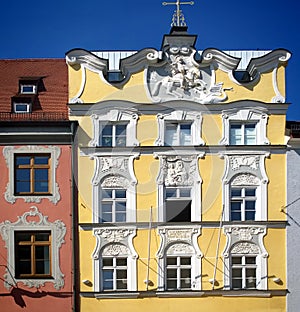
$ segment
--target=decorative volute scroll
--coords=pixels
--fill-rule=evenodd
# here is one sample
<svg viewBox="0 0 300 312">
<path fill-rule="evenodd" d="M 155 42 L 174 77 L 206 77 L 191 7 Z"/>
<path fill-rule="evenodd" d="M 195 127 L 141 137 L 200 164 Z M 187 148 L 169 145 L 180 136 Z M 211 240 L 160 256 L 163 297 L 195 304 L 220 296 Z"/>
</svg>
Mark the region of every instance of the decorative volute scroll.
<svg viewBox="0 0 300 312">
<path fill-rule="evenodd" d="M 165 254 L 190 254 L 194 254 L 197 258 L 201 258 L 203 256 L 201 250 L 200 252 L 199 246 L 197 241 L 198 237 L 201 233 L 201 228 L 197 226 L 197 227 L 186 226 L 184 227 L 168 227 L 158 228 L 158 233 L 161 238 L 161 243 L 157 255 L 158 258 L 163 258 Z"/>
<path fill-rule="evenodd" d="M 64 286 L 64 275 L 60 269 L 59 250 L 61 246 L 65 241 L 66 227 L 64 223 L 60 220 L 56 220 L 53 222 L 48 222 L 48 217 L 43 215 L 36 206 L 32 206 L 29 211 L 24 213 L 22 216 L 18 216 L 18 220 L 14 223 L 11 223 L 8 219 L 0 224 L 0 233 L 8 251 L 7 261 L 9 270 L 7 268 L 4 277 L 5 281 L 4 283 L 6 288 L 10 289 L 12 285 L 15 286 L 19 282 L 29 287 L 33 287 L 38 288 L 45 285 L 45 283 L 53 283 L 54 288 L 58 290 Z M 52 240 L 51 257 L 52 268 L 51 266 L 52 278 L 48 279 L 43 278 L 35 279 L 25 278 L 27 279 L 21 279 L 13 278 L 15 275 L 14 267 L 15 257 L 15 251 L 14 247 L 15 243 L 14 236 L 14 231 L 50 231 Z"/>
<path fill-rule="evenodd" d="M 223 253 L 223 257 L 228 257 L 232 254 L 259 254 L 263 257 L 266 258 L 268 255 L 263 243 L 263 238 L 266 234 L 266 226 L 244 225 L 239 225 L 237 226 L 224 226 L 224 232 L 227 237 L 227 241 L 225 249 Z"/>
<path fill-rule="evenodd" d="M 134 259 L 137 259 L 138 255 L 135 250 L 133 244 L 133 238 L 136 234 L 136 229 L 132 227 L 121 228 L 111 227 L 106 227 L 104 228 L 95 228 L 93 232 L 96 239 L 96 246 L 92 256 L 94 260 L 98 260 L 101 255 L 110 256 L 118 256 L 120 255 L 125 256 L 129 256 Z"/>
<path fill-rule="evenodd" d="M 192 186 L 198 183 L 198 184 L 202 182 L 199 172 L 198 165 L 198 158 L 203 156 L 205 154 L 199 155 L 162 155 L 156 154 L 155 157 L 160 159 L 160 170 L 158 175 L 157 182 L 159 185 L 163 184 L 166 186 Z"/>
</svg>

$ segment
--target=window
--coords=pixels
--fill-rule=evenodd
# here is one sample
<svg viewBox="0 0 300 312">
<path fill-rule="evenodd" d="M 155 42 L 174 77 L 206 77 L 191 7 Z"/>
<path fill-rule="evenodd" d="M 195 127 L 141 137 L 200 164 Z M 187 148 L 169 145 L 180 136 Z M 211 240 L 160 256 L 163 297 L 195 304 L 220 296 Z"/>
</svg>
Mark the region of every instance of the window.
<svg viewBox="0 0 300 312">
<path fill-rule="evenodd" d="M 108 291 L 127 290 L 127 258 L 121 257 L 120 258 L 114 257 L 106 257 L 102 258 L 102 287 L 103 291 Z"/>
<path fill-rule="evenodd" d="M 165 135 L 165 140 L 164 145 L 174 146 L 179 145 L 190 145 L 192 144 L 191 133 L 191 123 L 166 122 Z"/>
<path fill-rule="evenodd" d="M 168 256 L 166 259 L 166 289 L 169 290 L 187 290 L 191 289 L 191 257 L 179 257 L 181 256 L 174 257 Z"/>
<path fill-rule="evenodd" d="M 231 190 L 231 200 L 230 204 L 231 214 L 231 221 L 238 221 L 255 220 L 256 206 L 256 188 L 254 187 L 232 187 Z"/>
<path fill-rule="evenodd" d="M 14 103 L 14 111 L 12 112 L 17 113 L 27 113 L 31 112 L 31 107 L 32 107 L 31 103 Z"/>
<path fill-rule="evenodd" d="M 102 200 L 101 205 L 101 222 L 126 222 L 126 190 L 124 189 L 102 189 L 101 196 Z"/>
<path fill-rule="evenodd" d="M 135 250 L 133 244 L 133 239 L 136 235 L 136 228 L 132 227 L 108 227 L 104 227 L 94 228 L 93 233 L 96 238 L 96 242 L 95 249 L 92 256 L 94 260 L 94 291 L 97 292 L 125 291 L 137 291 L 137 261 L 138 255 Z"/>
<path fill-rule="evenodd" d="M 164 145 L 173 146 L 204 145 L 204 142 L 201 137 L 201 128 L 202 118 L 201 113 L 193 111 L 187 111 L 175 110 L 168 114 L 157 114 L 158 128 L 158 137 L 155 142 L 155 145 L 162 146 Z"/>
<path fill-rule="evenodd" d="M 51 260 L 50 256 L 51 252 L 51 236 L 50 232 L 15 232 L 15 251 L 16 255 L 15 262 L 16 278 L 28 278 L 51 277 Z"/>
<path fill-rule="evenodd" d="M 232 282 L 231 280 L 232 289 L 255 289 L 256 287 L 256 256 L 248 256 L 243 255 L 245 256 L 232 256 L 231 259 L 231 276 Z"/>
<path fill-rule="evenodd" d="M 182 222 L 191 221 L 191 188 L 179 187 L 165 187 L 166 210 L 166 221 L 171 222 Z"/>
<path fill-rule="evenodd" d="M 182 290 L 201 290 L 201 260 L 202 254 L 199 248 L 197 237 L 200 235 L 201 230 L 199 226 L 175 226 L 165 225 L 158 228 L 158 232 L 161 238 L 159 249 L 157 253 L 158 263 L 158 290 L 163 291 L 169 290 L 173 291 Z"/>
<path fill-rule="evenodd" d="M 268 119 L 267 110 L 261 107 L 257 107 L 257 102 L 251 102 L 246 104 L 254 106 L 251 109 L 247 108 L 238 109 L 236 108 L 222 111 L 223 132 L 222 137 L 219 144 L 230 145 L 266 145 L 271 144 L 267 137 L 267 123 Z M 245 103 L 241 102 L 236 105 L 242 105 Z"/>
<path fill-rule="evenodd" d="M 34 84 L 21 84 L 20 87 L 20 93 L 25 94 L 36 94 L 37 92 L 37 86 Z"/>
<path fill-rule="evenodd" d="M 138 114 L 134 111 L 129 110 L 125 111 L 114 109 L 107 112 L 102 110 L 98 109 L 96 114 L 92 114 L 91 117 L 93 124 L 93 137 L 88 146 L 99 147 L 97 146 L 112 147 L 137 146 L 140 144 L 136 138 L 136 131 L 138 116 Z"/>
<path fill-rule="evenodd" d="M 254 123 L 242 123 L 240 124 L 230 124 L 230 145 L 255 145 L 256 143 L 256 124 Z"/>
<path fill-rule="evenodd" d="M 31 155 L 15 155 L 15 194 L 24 194 L 22 195 L 31 194 L 50 194 L 49 185 L 50 158 L 49 154 L 44 155 L 42 154 Z"/>
<path fill-rule="evenodd" d="M 9 181 L 6 187 L 5 198 L 7 202 L 14 203 L 18 198 L 23 198 L 25 202 L 32 202 L 39 203 L 43 198 L 47 198 L 51 202 L 55 204 L 60 200 L 59 186 L 56 180 L 56 169 L 59 163 L 58 161 L 60 154 L 60 148 L 56 146 L 48 146 L 46 147 L 37 145 L 33 146 L 28 145 L 28 146 L 15 147 L 9 146 L 4 147 L 3 153 L 9 172 Z"/>
<path fill-rule="evenodd" d="M 56 220 L 49 222 L 48 217 L 39 212 L 36 206 L 32 206 L 29 211 L 18 217 L 17 222 L 11 223 L 8 219 L 0 224 L 0 233 L 7 247 L 7 265 L 10 269 L 9 274 L 4 275 L 6 288 L 10 290 L 12 285 L 16 286 L 22 283 L 30 287 L 38 288 L 43 286 L 47 283 L 52 283 L 54 288 L 58 290 L 64 287 L 64 272 L 61 272 L 60 265 L 60 249 L 65 241 L 66 227 L 64 223 L 60 220 Z M 34 217 L 34 223 L 32 220 Z"/>
<path fill-rule="evenodd" d="M 108 146 L 112 147 L 116 146 L 119 147 L 126 146 L 126 132 L 127 124 L 121 123 L 116 123 L 112 124 L 107 124 L 102 127 L 101 136 L 101 145 L 104 146 Z"/>
</svg>

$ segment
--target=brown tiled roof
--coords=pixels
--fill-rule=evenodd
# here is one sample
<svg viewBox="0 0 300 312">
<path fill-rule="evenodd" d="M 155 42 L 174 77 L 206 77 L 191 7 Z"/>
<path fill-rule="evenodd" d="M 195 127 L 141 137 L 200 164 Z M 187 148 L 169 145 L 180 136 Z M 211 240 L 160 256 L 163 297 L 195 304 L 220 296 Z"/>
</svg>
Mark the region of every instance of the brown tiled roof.
<svg viewBox="0 0 300 312">
<path fill-rule="evenodd" d="M 0 60 L 0 114 L 11 112 L 11 98 L 19 93 L 19 80 L 21 80 L 25 77 L 43 77 L 43 84 L 46 90 L 38 92 L 38 99 L 39 105 L 35 105 L 33 113 L 45 114 L 59 113 L 67 116 L 68 111 L 67 107 L 68 99 L 68 81 L 67 66 L 64 59 L 20 59 L 16 60 Z"/>
</svg>

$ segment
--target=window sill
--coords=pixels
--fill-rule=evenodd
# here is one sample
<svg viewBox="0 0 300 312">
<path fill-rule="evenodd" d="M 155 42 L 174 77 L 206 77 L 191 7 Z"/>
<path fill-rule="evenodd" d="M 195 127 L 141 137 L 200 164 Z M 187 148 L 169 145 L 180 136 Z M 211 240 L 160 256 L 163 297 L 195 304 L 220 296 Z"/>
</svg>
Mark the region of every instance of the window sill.
<svg viewBox="0 0 300 312">
<path fill-rule="evenodd" d="M 95 293 L 94 296 L 97 299 L 108 299 L 125 298 L 137 298 L 141 295 L 140 294 L 139 292 L 110 292 L 106 293 Z"/>
</svg>

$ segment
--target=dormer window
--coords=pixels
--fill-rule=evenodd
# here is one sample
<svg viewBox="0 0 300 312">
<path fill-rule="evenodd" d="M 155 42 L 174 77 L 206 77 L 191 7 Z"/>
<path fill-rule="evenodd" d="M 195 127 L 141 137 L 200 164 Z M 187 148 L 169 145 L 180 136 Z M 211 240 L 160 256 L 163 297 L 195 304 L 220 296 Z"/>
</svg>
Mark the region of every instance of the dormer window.
<svg viewBox="0 0 300 312">
<path fill-rule="evenodd" d="M 37 88 L 36 84 L 20 84 L 20 93 L 23 94 L 36 94 L 37 92 Z"/>
<path fill-rule="evenodd" d="M 32 107 L 31 103 L 13 103 L 14 107 L 14 113 L 30 113 L 31 111 L 31 107 Z"/>
</svg>

